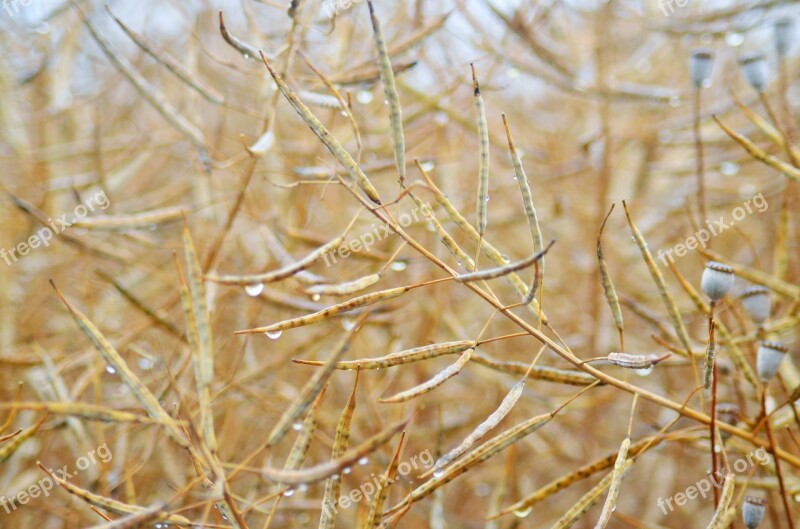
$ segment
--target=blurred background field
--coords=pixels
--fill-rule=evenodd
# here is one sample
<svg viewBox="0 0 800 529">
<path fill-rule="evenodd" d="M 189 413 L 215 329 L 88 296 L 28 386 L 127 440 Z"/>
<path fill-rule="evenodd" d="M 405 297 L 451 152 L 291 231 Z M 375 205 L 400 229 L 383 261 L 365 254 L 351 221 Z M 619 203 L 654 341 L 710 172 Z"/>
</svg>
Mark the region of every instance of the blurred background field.
<svg viewBox="0 0 800 529">
<path fill-rule="evenodd" d="M 603 251 L 622 306 L 625 353 L 672 355 L 644 377 L 601 361 L 592 365 L 617 381 L 590 388 L 544 426 L 418 501 L 396 523 L 396 528 L 550 527 L 611 469 L 605 468 L 523 509 L 484 520 L 558 478 L 617 451 L 628 430 L 633 398 L 622 381 L 681 405 L 696 387 L 693 368 L 624 216 L 623 199 L 654 255 L 683 243 L 700 229 L 693 86 L 688 65 L 691 52 L 699 46 L 713 51 L 713 72 L 701 92 L 700 119 L 707 218 L 734 224 L 710 241 L 713 253 L 739 268 L 733 293 L 717 304 L 715 316 L 731 332 L 718 343 L 718 401 L 739 406 L 738 427 L 763 444 L 772 445 L 759 423 L 764 386 L 776 444 L 787 453 L 780 468 L 790 509 L 800 515 L 800 427 L 796 407 L 800 281 L 800 205 L 796 174 L 759 161 L 722 130 L 712 116 L 791 167 L 793 161 L 767 127 L 749 120 L 734 98 L 769 122 L 763 103 L 741 73 L 740 57 L 763 52 L 770 72 L 765 96 L 790 140 L 800 99 L 798 45 L 778 60 L 774 23 L 797 15 L 796 1 L 649 2 L 639 1 L 378 1 L 374 3 L 395 72 L 405 134 L 406 182 L 468 256 L 475 257 L 477 245 L 453 220 L 421 174 L 421 167 L 466 220 L 475 227 L 480 150 L 470 65 L 474 63 L 486 109 L 490 150 L 487 240 L 512 262 L 534 251 L 501 117 L 505 113 L 533 193 L 543 239 L 557 241 L 547 255 L 540 300 L 548 325 L 520 306 L 509 310 L 581 361 L 605 356 L 621 347 L 598 273 L 597 236 L 612 203 L 617 204 L 603 231 Z M 230 46 L 220 33 L 219 11 L 230 34 L 263 53 L 299 97 L 353 156 L 374 185 L 394 218 L 419 208 L 399 186 L 390 123 L 366 0 L 327 16 L 330 5 L 314 0 L 296 2 L 252 1 L 111 1 L 108 9 L 133 32 L 146 37 L 150 53 L 135 44 L 99 1 L 55 2 L 4 2 L 0 20 L 0 247 L 8 251 L 94 196 L 107 196 L 108 206 L 0 268 L 0 423 L 17 402 L 84 403 L 146 415 L 131 388 L 87 339 L 48 281 L 93 322 L 172 418 L 193 423 L 189 436 L 198 450 L 207 442 L 200 423 L 203 410 L 173 254 L 187 276 L 182 209 L 206 276 L 258 273 L 282 268 L 343 234 L 356 214 L 347 242 L 384 232 L 345 184 L 347 173 L 283 97 L 262 61 Z M 261 475 L 262 466 L 282 468 L 304 426 L 299 421 L 276 446 L 262 449 L 271 431 L 317 369 L 291 360 L 325 360 L 365 311 L 350 313 L 275 335 L 233 333 L 301 316 L 359 295 L 449 277 L 431 256 L 459 274 L 467 268 L 443 246 L 431 222 L 421 216 L 404 229 L 429 255 L 392 233 L 328 266 L 321 258 L 302 273 L 260 287 L 204 282 L 213 347 L 213 378 L 209 385 L 219 467 L 241 520 L 225 520 L 213 491 L 202 486 L 191 457 L 160 425 L 93 421 L 38 409 L 19 409 L 1 434 L 31 435 L 16 448 L 14 436 L 0 443 L 0 495 L 8 499 L 46 476 L 38 465 L 59 469 L 105 443 L 114 457 L 77 473 L 70 482 L 97 495 L 144 508 L 163 503 L 198 527 L 318 527 L 326 482 L 283 488 Z M 450 381 L 402 404 L 378 400 L 423 383 L 457 360 L 455 355 L 359 373 L 350 447 L 410 415 L 400 461 L 427 451 L 437 457 L 455 446 L 492 413 L 540 350 L 542 342 L 461 283 L 443 280 L 373 306 L 342 359 L 370 358 L 440 342 L 501 337 L 476 348 L 485 361 L 472 360 Z M 609 528 L 706 527 L 716 511 L 711 498 L 693 500 L 665 515 L 656 503 L 703 479 L 711 465 L 708 425 L 685 416 L 639 458 L 624 479 Z M 669 266 L 655 261 L 678 308 L 701 376 L 708 337 L 708 315 L 687 294 L 680 277 L 698 292 L 706 256 L 692 250 Z M 63 489 L 0 514 L 0 527 L 77 528 L 104 524 L 103 516 Z M 302 468 L 329 461 L 339 418 L 354 386 L 355 371 L 331 373 Z M 528 418 L 550 412 L 582 388 L 533 378 L 512 410 L 478 445 Z M 762 527 L 790 527 L 773 459 L 737 477 L 734 507 L 744 491 L 770 500 Z M 731 357 L 732 341 L 753 374 L 759 339 L 767 337 L 790 348 L 778 377 L 767 386 L 748 377 Z M 396 436 L 342 473 L 343 495 L 385 471 L 399 442 Z M 679 414 L 641 394 L 631 419 L 633 443 L 656 434 Z M 760 332 L 735 297 L 753 283 L 771 287 L 772 315 Z M 345 282 L 380 272 L 380 280 L 365 291 L 339 297 L 308 294 L 309 284 Z M 386 511 L 427 480 L 414 471 L 389 488 Z M 338 510 L 338 527 L 362 527 L 369 515 L 371 500 Z M 506 306 L 520 302 L 519 293 L 500 277 L 479 285 Z M 724 451 L 731 463 L 760 446 L 736 434 L 725 439 Z M 549 346 L 535 365 L 581 372 Z M 703 389 L 687 405 L 707 418 L 712 392 Z M 574 526 L 594 528 L 606 494 Z M 136 224 L 129 217 L 162 211 L 166 217 Z M 349 108 L 347 113 L 315 71 L 336 87 Z M 740 220 L 732 212 L 749 200 L 757 205 Z M 119 61 L 109 60 L 84 20 Z M 178 73 L 162 64 L 166 56 L 181 67 Z M 211 462 L 197 465 L 215 481 Z M 484 253 L 478 268 L 495 266 Z M 528 284 L 532 267 L 518 272 Z M 97 509 L 112 520 L 125 515 Z"/>
</svg>

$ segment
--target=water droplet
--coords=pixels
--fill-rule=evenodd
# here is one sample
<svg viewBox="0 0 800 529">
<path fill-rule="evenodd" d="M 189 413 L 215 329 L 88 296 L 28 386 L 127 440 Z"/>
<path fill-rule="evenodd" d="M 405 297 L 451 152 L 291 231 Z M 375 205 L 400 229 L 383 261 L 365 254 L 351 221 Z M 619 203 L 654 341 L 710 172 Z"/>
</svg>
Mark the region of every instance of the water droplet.
<svg viewBox="0 0 800 529">
<path fill-rule="evenodd" d="M 282 331 L 278 330 L 279 331 L 269 331 L 265 332 L 265 335 L 269 338 L 275 340 L 279 338 L 282 334 Z"/>
<path fill-rule="evenodd" d="M 343 116 L 347 116 L 347 113 L 344 111 L 340 111 L 340 115 Z"/>
<path fill-rule="evenodd" d="M 294 489 L 288 489 L 283 492 L 283 496 L 286 497 L 291 497 L 294 493 L 295 492 Z"/>
<path fill-rule="evenodd" d="M 384 105 L 388 105 L 389 104 L 388 100 L 384 99 Z"/>
<path fill-rule="evenodd" d="M 518 518 L 525 518 L 532 512 L 533 508 L 534 507 L 529 507 L 525 509 L 517 511 L 513 511 L 513 514 Z"/>
<path fill-rule="evenodd" d="M 114 374 L 116 373 L 116 369 L 112 366 L 108 365 L 110 366 L 106 366 L 106 372 L 113 375 Z"/>
<path fill-rule="evenodd" d="M 318 301 L 321 299 L 321 295 L 319 294 L 313 294 L 311 298 L 313 302 L 314 301 Z"/>
<path fill-rule="evenodd" d="M 651 366 L 652 367 L 641 369 L 636 369 L 634 370 L 636 374 L 643 377 L 647 376 L 653 371 L 653 367 Z"/>
<path fill-rule="evenodd" d="M 245 53 L 243 55 L 242 53 L 242 57 L 246 60 L 249 60 L 250 58 L 249 54 Z"/>
<path fill-rule="evenodd" d="M 257 296 L 263 291 L 264 287 L 264 283 L 253 283 L 255 284 L 245 285 L 244 289 L 247 295 L 253 297 Z"/>
<path fill-rule="evenodd" d="M 353 329 L 355 327 L 356 323 L 356 322 L 348 318 L 344 318 L 342 321 L 342 326 L 345 331 L 349 331 Z"/>
<path fill-rule="evenodd" d="M 396 271 L 403 271 L 407 268 L 408 264 L 406 261 L 402 260 L 396 260 L 391 263 L 390 268 L 391 270 Z"/>
<path fill-rule="evenodd" d="M 148 370 L 153 368 L 154 364 L 153 360 L 148 358 L 140 358 L 137 362 L 138 367 L 143 370 Z"/>
<path fill-rule="evenodd" d="M 438 469 L 433 472 L 433 476 L 434 478 L 438 478 L 444 475 L 444 471 L 442 469 Z"/>
<path fill-rule="evenodd" d="M 427 172 L 433 170 L 435 167 L 435 163 L 431 161 L 425 161 L 420 164 L 423 170 Z"/>
<path fill-rule="evenodd" d="M 754 185 L 750 184 L 744 184 L 737 189 L 740 198 L 744 200 L 744 199 L 751 198 L 755 194 L 757 189 Z"/>
<path fill-rule="evenodd" d="M 358 460 L 358 464 L 364 466 L 362 465 L 366 465 L 369 461 L 369 458 L 367 457 L 363 457 Z"/>
<path fill-rule="evenodd" d="M 740 169 L 740 165 L 734 162 L 729 162 L 728 161 L 720 163 L 720 172 L 724 175 L 728 176 L 732 176 L 738 174 Z"/>
<path fill-rule="evenodd" d="M 308 490 L 308 485 L 306 484 L 300 484 L 297 489 L 299 493 L 300 492 L 304 492 Z"/>
<path fill-rule="evenodd" d="M 721 449 L 720 445 L 716 444 L 714 447 L 714 452 L 717 453 L 721 453 Z"/>
<path fill-rule="evenodd" d="M 371 91 L 367 90 L 362 90 L 357 93 L 356 98 L 358 102 L 362 104 L 366 104 L 370 103 L 373 99 L 373 95 Z"/>
<path fill-rule="evenodd" d="M 342 473 L 346 475 L 351 473 L 351 468 L 349 467 L 345 467 L 342 472 Z"/>
<path fill-rule="evenodd" d="M 438 125 L 443 126 L 447 124 L 449 120 L 449 119 L 446 113 L 442 112 L 437 112 L 434 116 L 434 122 Z"/>
<path fill-rule="evenodd" d="M 739 32 L 728 32 L 725 36 L 725 41 L 729 46 L 736 47 L 741 46 L 744 42 L 745 38 L 743 33 Z"/>
<path fill-rule="evenodd" d="M 292 429 L 295 431 L 300 431 L 302 428 L 302 423 L 300 422 L 296 422 L 292 424 Z"/>
</svg>

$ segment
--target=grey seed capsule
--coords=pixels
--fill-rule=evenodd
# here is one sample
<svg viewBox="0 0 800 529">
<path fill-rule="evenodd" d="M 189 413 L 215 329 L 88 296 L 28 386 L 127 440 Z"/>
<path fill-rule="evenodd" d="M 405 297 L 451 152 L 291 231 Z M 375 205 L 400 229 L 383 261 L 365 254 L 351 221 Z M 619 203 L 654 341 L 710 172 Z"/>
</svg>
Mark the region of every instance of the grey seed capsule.
<svg viewBox="0 0 800 529">
<path fill-rule="evenodd" d="M 774 25 L 774 35 L 776 52 L 779 57 L 784 57 L 788 52 L 791 47 L 794 34 L 794 26 L 792 18 L 783 18 L 776 21 Z"/>
<path fill-rule="evenodd" d="M 763 341 L 759 347 L 757 354 L 757 372 L 762 381 L 767 381 L 774 377 L 777 372 L 781 362 L 788 351 L 788 348 L 779 342 Z"/>
<path fill-rule="evenodd" d="M 689 69 L 691 80 L 696 88 L 701 88 L 706 81 L 710 80 L 713 64 L 713 55 L 708 49 L 696 49 L 691 52 L 689 63 Z"/>
<path fill-rule="evenodd" d="M 761 286 L 754 286 L 744 290 L 740 296 L 740 301 L 743 308 L 752 321 L 760 325 L 769 318 L 771 310 L 771 301 L 770 292 L 768 288 Z"/>
<path fill-rule="evenodd" d="M 749 84 L 759 93 L 764 91 L 768 82 L 768 66 L 765 57 L 760 54 L 752 54 L 744 56 L 740 59 L 740 63 L 744 75 Z"/>
<path fill-rule="evenodd" d="M 710 261 L 706 263 L 701 280 L 701 287 L 703 291 L 710 300 L 716 302 L 730 292 L 734 283 L 734 276 L 732 267 L 714 261 Z"/>
<path fill-rule="evenodd" d="M 761 522 L 765 513 L 767 503 L 765 499 L 751 496 L 744 496 L 742 507 L 742 515 L 744 523 L 747 529 L 756 529 Z"/>
</svg>

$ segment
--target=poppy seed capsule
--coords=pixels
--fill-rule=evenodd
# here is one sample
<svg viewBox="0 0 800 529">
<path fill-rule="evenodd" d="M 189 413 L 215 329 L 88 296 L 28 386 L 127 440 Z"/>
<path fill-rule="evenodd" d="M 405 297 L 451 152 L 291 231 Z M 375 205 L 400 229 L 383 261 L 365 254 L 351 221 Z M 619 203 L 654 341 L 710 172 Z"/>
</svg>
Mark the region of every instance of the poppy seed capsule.
<svg viewBox="0 0 800 529">
<path fill-rule="evenodd" d="M 766 87 L 768 75 L 768 68 L 765 57 L 760 54 L 753 54 L 744 56 L 740 59 L 740 63 L 744 75 L 749 84 L 759 93 L 762 93 Z"/>
<path fill-rule="evenodd" d="M 744 523 L 747 529 L 756 529 L 761 522 L 765 513 L 767 503 L 765 499 L 751 496 L 745 496 L 742 506 L 742 515 Z"/>
<path fill-rule="evenodd" d="M 788 52 L 791 46 L 794 29 L 794 25 L 792 19 L 788 18 L 783 18 L 776 21 L 774 25 L 774 35 L 776 52 L 779 57 L 784 57 Z"/>
<path fill-rule="evenodd" d="M 710 261 L 706 263 L 701 280 L 701 288 L 706 295 L 712 302 L 716 302 L 730 292 L 734 283 L 734 276 L 732 268 L 719 262 Z"/>
<path fill-rule="evenodd" d="M 713 55 L 708 49 L 696 49 L 691 52 L 689 63 L 689 68 L 690 76 L 695 88 L 702 88 L 705 82 L 710 80 L 713 64 Z"/>
<path fill-rule="evenodd" d="M 754 286 L 744 290 L 740 296 L 740 301 L 743 308 L 749 317 L 756 323 L 760 325 L 770 316 L 771 308 L 771 303 L 770 292 L 768 288 L 761 286 Z"/>
<path fill-rule="evenodd" d="M 788 348 L 779 342 L 763 341 L 759 347 L 757 354 L 757 372 L 762 381 L 768 381 L 776 375 L 781 362 L 788 351 Z"/>
</svg>

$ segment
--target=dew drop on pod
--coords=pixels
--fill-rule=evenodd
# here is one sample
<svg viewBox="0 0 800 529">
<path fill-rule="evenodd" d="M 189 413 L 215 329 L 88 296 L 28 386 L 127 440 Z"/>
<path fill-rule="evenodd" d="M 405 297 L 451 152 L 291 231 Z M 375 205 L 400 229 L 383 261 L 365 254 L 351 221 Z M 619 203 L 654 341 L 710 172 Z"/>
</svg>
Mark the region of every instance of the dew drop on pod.
<svg viewBox="0 0 800 529">
<path fill-rule="evenodd" d="M 733 268 L 718 262 L 710 261 L 706 263 L 701 280 L 701 288 L 708 298 L 714 303 L 729 293 L 733 286 L 734 282 Z"/>
<path fill-rule="evenodd" d="M 697 89 L 702 88 L 708 80 L 710 80 L 713 64 L 713 55 L 709 49 L 699 48 L 691 51 L 689 62 L 689 71 L 692 82 Z"/>
<path fill-rule="evenodd" d="M 794 25 L 792 19 L 788 18 L 780 18 L 774 24 L 774 32 L 775 48 L 779 57 L 783 57 L 787 55 L 792 43 L 794 31 Z"/>
<path fill-rule="evenodd" d="M 771 301 L 770 292 L 768 288 L 761 286 L 755 286 L 745 289 L 740 296 L 740 300 L 742 307 L 753 322 L 760 325 L 769 318 L 771 310 Z"/>
<path fill-rule="evenodd" d="M 765 57 L 760 54 L 751 54 L 743 56 L 740 60 L 740 64 L 744 75 L 747 81 L 758 93 L 762 93 L 766 88 L 768 81 L 768 68 Z"/>
<path fill-rule="evenodd" d="M 777 372 L 781 362 L 788 351 L 787 347 L 781 343 L 770 341 L 763 341 L 759 347 L 757 354 L 757 368 L 758 374 L 762 381 L 768 381 L 774 377 Z"/>
<path fill-rule="evenodd" d="M 752 496 L 745 496 L 743 500 L 742 509 L 742 515 L 744 523 L 747 529 L 756 529 L 759 525 L 764 516 L 766 508 L 766 501 L 765 499 Z"/>
</svg>

